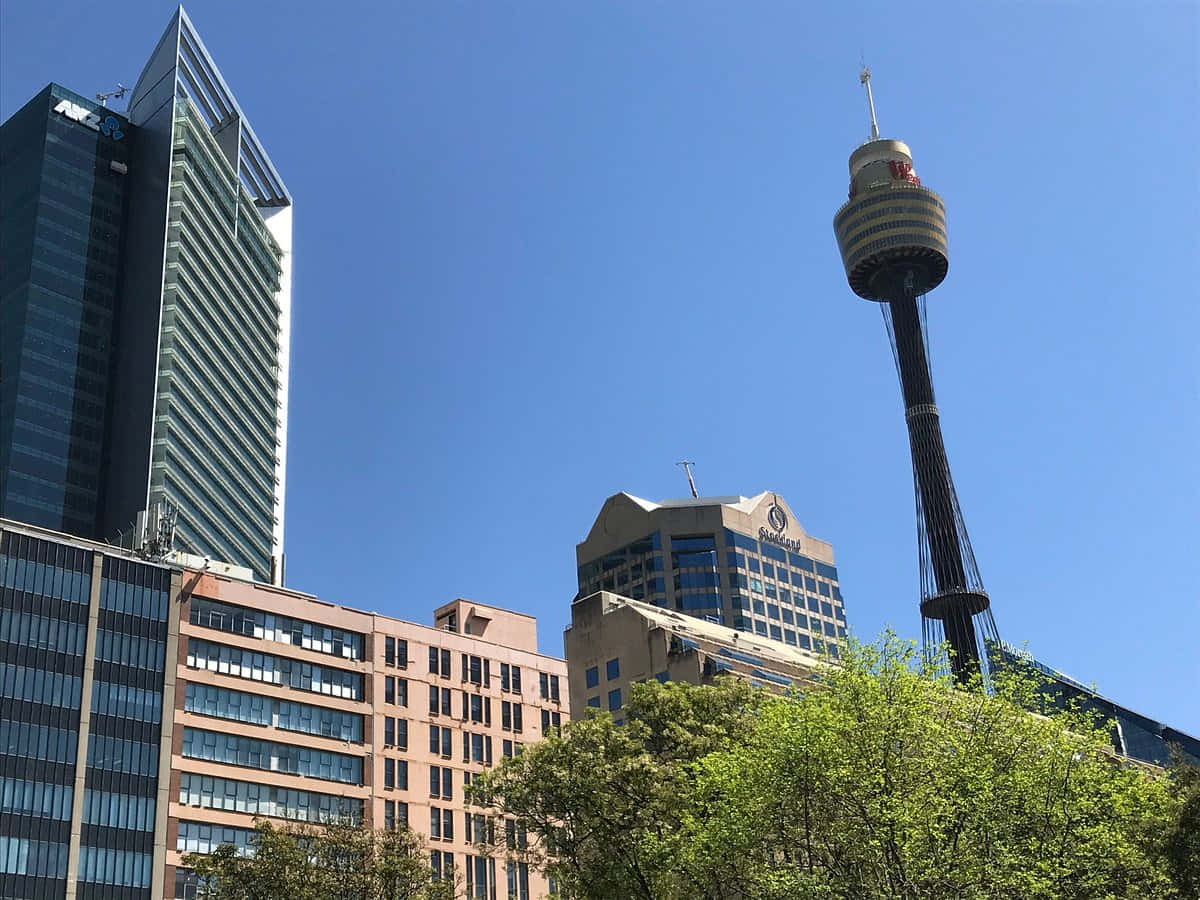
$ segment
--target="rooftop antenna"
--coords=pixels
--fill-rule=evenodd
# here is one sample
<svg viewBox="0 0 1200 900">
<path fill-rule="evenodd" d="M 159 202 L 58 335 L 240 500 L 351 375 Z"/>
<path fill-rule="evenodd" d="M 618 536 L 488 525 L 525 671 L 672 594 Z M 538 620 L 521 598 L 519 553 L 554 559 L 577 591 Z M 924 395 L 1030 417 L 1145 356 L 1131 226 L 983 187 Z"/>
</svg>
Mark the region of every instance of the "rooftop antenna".
<svg viewBox="0 0 1200 900">
<path fill-rule="evenodd" d="M 871 72 L 869 68 L 864 65 L 861 70 L 860 75 L 860 83 L 865 86 L 870 111 L 871 123 L 871 140 L 878 140 L 880 136 L 876 119 L 876 115 L 871 87 Z"/>
<path fill-rule="evenodd" d="M 111 98 L 118 99 L 123 98 L 129 89 L 125 86 L 118 82 L 117 88 L 113 91 L 96 93 L 95 99 L 100 102 L 103 107 L 107 107 L 107 100 Z"/>
<path fill-rule="evenodd" d="M 676 463 L 677 466 L 682 466 L 685 470 L 691 492 L 693 498 L 698 498 L 699 496 L 692 473 L 691 468 L 694 464 L 692 461 L 684 460 Z"/>
</svg>

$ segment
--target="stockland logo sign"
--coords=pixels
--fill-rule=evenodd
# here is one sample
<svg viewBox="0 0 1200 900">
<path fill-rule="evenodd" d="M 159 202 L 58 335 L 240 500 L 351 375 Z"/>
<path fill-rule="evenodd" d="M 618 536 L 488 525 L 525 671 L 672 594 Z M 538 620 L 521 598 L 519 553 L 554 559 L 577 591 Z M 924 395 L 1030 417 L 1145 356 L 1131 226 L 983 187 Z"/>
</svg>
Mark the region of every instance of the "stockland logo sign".
<svg viewBox="0 0 1200 900">
<path fill-rule="evenodd" d="M 120 128 L 119 120 L 115 116 L 109 115 L 103 117 L 99 114 L 91 111 L 84 107 L 67 100 L 61 100 L 53 111 L 117 141 L 123 139 L 124 133 Z"/>
</svg>

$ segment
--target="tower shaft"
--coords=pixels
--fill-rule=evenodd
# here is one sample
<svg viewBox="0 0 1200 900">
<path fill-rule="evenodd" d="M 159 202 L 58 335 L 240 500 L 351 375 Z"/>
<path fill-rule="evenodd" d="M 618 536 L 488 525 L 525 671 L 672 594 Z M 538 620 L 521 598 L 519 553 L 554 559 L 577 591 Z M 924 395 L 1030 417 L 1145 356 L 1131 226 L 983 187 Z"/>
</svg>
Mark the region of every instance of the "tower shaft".
<svg viewBox="0 0 1200 900">
<path fill-rule="evenodd" d="M 903 395 L 916 494 L 922 581 L 922 615 L 925 620 L 927 644 L 945 639 L 952 652 L 952 669 L 957 680 L 966 681 L 979 670 L 981 657 L 979 628 L 983 637 L 996 638 L 995 628 L 960 510 L 947 459 L 933 387 L 921 312 L 922 299 L 902 289 L 882 306 L 890 332 Z M 979 622 L 973 617 L 983 614 Z"/>
</svg>

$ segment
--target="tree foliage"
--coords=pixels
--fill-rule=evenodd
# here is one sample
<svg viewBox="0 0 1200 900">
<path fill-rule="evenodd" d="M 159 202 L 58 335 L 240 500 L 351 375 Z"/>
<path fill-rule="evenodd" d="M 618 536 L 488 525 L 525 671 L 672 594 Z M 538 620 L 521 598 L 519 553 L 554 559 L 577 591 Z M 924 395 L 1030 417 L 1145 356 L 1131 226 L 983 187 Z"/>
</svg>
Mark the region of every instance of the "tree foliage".
<svg viewBox="0 0 1200 900">
<path fill-rule="evenodd" d="M 571 724 L 561 738 L 549 738 L 489 773 L 477 788 L 479 800 L 515 817 L 534 837 L 528 854 L 555 876 L 566 899 L 609 900 L 868 898 L 1179 898 L 1163 853 L 1163 837 L 1178 819 L 1180 803 L 1166 777 L 1113 758 L 1103 727 L 1076 710 L 1037 709 L 1041 701 L 1033 683 L 1017 671 L 996 674 L 990 691 L 960 689 L 922 664 L 915 648 L 888 635 L 878 645 L 852 647 L 843 666 L 828 668 L 801 694 L 774 696 L 728 678 L 708 687 L 651 683 L 634 686 L 621 728 L 605 713 Z"/>
<path fill-rule="evenodd" d="M 408 829 L 375 830 L 347 823 L 333 823 L 320 828 L 303 826 L 281 827 L 264 820 L 257 820 L 250 853 L 240 854 L 232 845 L 223 845 L 209 855 L 187 854 L 183 864 L 195 871 L 200 880 L 199 897 L 209 900 L 331 900 L 454 900 L 453 884 L 432 881 L 420 838 Z"/>
</svg>

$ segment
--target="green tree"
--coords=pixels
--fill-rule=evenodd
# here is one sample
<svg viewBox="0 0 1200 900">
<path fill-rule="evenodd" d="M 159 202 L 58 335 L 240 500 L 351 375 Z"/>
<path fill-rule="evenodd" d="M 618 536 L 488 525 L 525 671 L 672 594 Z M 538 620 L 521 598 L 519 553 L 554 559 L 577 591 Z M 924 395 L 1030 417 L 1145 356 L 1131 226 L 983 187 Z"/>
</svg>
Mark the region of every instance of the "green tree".
<svg viewBox="0 0 1200 900">
<path fill-rule="evenodd" d="M 1045 709 L 1032 681 L 1017 671 L 997 673 L 990 691 L 960 689 L 925 665 L 913 646 L 888 635 L 878 645 L 851 648 L 843 665 L 823 669 L 802 692 L 778 697 L 727 679 L 712 687 L 636 685 L 621 728 L 605 714 L 569 726 L 563 736 L 534 745 L 484 778 L 480 799 L 517 818 L 535 837 L 530 850 L 562 884 L 564 896 L 581 900 L 877 898 L 1166 898 L 1178 896 L 1159 848 L 1179 805 L 1162 776 L 1113 758 L 1102 726 L 1076 710 Z"/>
<path fill-rule="evenodd" d="M 450 882 L 432 882 L 420 838 L 408 829 L 375 830 L 347 823 L 332 823 L 319 828 L 306 826 L 281 827 L 263 819 L 255 822 L 250 854 L 241 854 L 231 845 L 221 845 L 211 854 L 187 854 L 183 864 L 195 871 L 200 880 L 200 897 L 211 900 L 331 900 L 452 900 L 455 892 Z"/>
<path fill-rule="evenodd" d="M 1166 832 L 1163 849 L 1167 867 L 1181 896 L 1188 897 L 1200 897 L 1200 767 L 1191 762 L 1178 749 L 1173 748 L 1171 774 L 1171 794 L 1178 803 L 1175 817 Z"/>
</svg>

